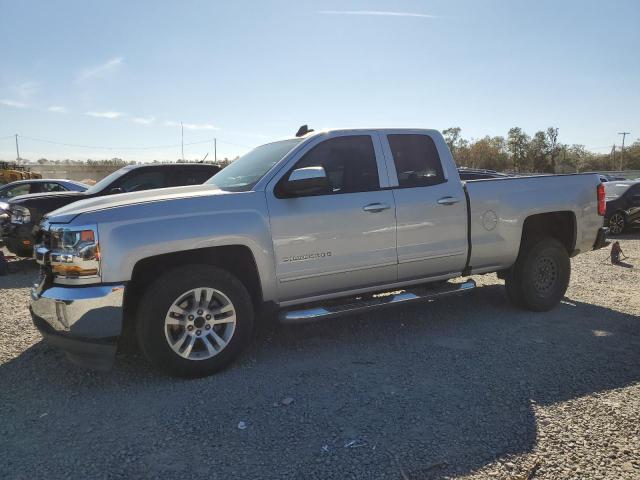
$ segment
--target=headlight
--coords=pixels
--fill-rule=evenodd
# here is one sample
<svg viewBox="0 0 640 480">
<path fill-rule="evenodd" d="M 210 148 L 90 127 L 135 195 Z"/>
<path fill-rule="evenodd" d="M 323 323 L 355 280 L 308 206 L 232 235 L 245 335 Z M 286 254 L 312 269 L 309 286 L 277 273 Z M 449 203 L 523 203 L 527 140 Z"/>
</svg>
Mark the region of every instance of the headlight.
<svg viewBox="0 0 640 480">
<path fill-rule="evenodd" d="M 10 205 L 10 219 L 11 223 L 22 224 L 29 223 L 31 220 L 30 210 L 28 208 L 17 205 Z"/>
<path fill-rule="evenodd" d="M 54 278 L 54 282 L 68 284 L 97 283 L 100 278 L 100 255 L 97 230 L 97 226 L 85 226 L 81 227 L 51 227 L 50 232 L 50 239 L 51 245 L 48 254 Z"/>
</svg>

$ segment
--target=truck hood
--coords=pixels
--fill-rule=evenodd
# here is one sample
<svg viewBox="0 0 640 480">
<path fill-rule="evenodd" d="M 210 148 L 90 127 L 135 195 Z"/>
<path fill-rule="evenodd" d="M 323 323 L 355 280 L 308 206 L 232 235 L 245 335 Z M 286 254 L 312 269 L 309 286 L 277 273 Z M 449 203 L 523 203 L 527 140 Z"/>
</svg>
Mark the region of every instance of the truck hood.
<svg viewBox="0 0 640 480">
<path fill-rule="evenodd" d="M 57 199 L 65 199 L 67 198 L 71 201 L 75 201 L 75 199 L 79 199 L 86 195 L 86 192 L 70 191 L 65 191 L 63 192 L 52 192 L 38 193 L 22 195 L 13 198 L 8 202 L 11 204 L 16 204 L 21 205 L 27 203 L 32 200 L 42 200 L 50 198 Z"/>
<path fill-rule="evenodd" d="M 94 212 L 102 210 L 153 202 L 169 201 L 178 199 L 232 193 L 221 190 L 213 184 L 204 184 L 202 185 L 176 187 L 157 189 L 131 193 L 114 194 L 82 200 L 73 203 L 62 207 L 49 213 L 45 218 L 52 223 L 68 223 L 81 214 Z"/>
</svg>

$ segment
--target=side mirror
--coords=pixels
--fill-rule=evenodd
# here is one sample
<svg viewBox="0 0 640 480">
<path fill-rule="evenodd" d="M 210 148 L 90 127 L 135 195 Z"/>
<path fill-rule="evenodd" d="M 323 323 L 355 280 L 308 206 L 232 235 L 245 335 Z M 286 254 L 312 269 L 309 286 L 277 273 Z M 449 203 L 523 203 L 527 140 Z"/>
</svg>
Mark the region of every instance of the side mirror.
<svg viewBox="0 0 640 480">
<path fill-rule="evenodd" d="M 109 190 L 109 194 L 115 194 L 124 193 L 124 191 L 122 188 L 118 187 L 114 187 Z"/>
<path fill-rule="evenodd" d="M 287 196 L 304 196 L 318 194 L 331 193 L 331 187 L 325 171 L 322 166 L 307 167 L 301 168 L 292 171 L 287 181 L 282 184 L 282 191 Z"/>
</svg>

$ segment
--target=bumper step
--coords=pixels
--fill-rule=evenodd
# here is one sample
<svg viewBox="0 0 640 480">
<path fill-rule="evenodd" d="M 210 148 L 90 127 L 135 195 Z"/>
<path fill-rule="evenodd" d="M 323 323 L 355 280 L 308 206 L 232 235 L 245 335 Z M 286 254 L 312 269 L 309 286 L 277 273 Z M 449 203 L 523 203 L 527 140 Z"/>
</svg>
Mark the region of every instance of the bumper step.
<svg viewBox="0 0 640 480">
<path fill-rule="evenodd" d="M 378 309 L 395 305 L 431 300 L 443 296 L 460 293 L 472 290 L 477 286 L 473 278 L 461 283 L 447 283 L 443 286 L 435 288 L 427 285 L 365 296 L 351 297 L 342 300 L 342 302 L 333 300 L 329 303 L 319 303 L 302 308 L 298 307 L 280 312 L 279 317 L 280 322 L 287 324 L 305 323 L 323 319 Z"/>
</svg>

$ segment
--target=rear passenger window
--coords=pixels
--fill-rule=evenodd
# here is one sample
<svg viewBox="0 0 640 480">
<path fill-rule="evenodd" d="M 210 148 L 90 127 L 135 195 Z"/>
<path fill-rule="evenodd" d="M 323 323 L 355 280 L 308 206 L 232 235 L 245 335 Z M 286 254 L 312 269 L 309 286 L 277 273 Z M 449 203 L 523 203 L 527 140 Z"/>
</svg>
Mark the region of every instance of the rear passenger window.
<svg viewBox="0 0 640 480">
<path fill-rule="evenodd" d="M 429 136 L 413 134 L 388 134 L 388 139 L 398 177 L 400 188 L 429 186 L 439 184 L 445 181 L 441 162 L 434 142 Z"/>
<path fill-rule="evenodd" d="M 159 171 L 147 171 L 141 170 L 130 175 L 120 184 L 120 188 L 125 192 L 134 192 L 165 187 L 165 177 L 163 173 Z"/>
<path fill-rule="evenodd" d="M 42 191 L 45 192 L 55 192 L 66 191 L 66 189 L 61 185 L 57 183 L 54 183 L 46 182 L 42 184 Z"/>
<path fill-rule="evenodd" d="M 372 191 L 380 189 L 378 171 L 373 144 L 370 135 L 359 135 L 357 136 L 345 136 L 326 140 L 314 147 L 295 165 L 294 169 L 316 166 L 323 166 L 334 194 Z"/>
</svg>

